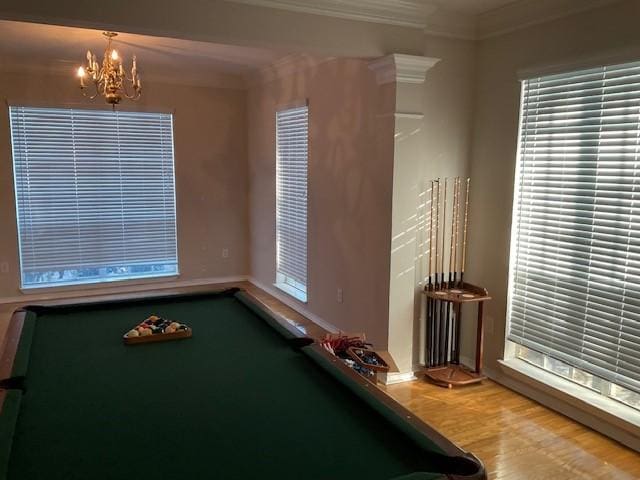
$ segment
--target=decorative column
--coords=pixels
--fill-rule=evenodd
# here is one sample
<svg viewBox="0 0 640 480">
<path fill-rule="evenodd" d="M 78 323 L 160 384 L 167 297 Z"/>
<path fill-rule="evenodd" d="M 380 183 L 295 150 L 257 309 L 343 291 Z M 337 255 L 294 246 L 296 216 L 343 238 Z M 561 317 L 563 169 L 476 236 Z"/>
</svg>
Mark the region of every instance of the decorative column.
<svg viewBox="0 0 640 480">
<path fill-rule="evenodd" d="M 393 144 L 393 172 L 392 217 L 390 248 L 389 307 L 388 330 L 388 349 L 400 371 L 386 375 L 386 384 L 413 379 L 414 366 L 419 362 L 422 349 L 421 316 L 421 282 L 426 275 L 421 267 L 423 246 L 421 216 L 425 206 L 426 196 L 425 181 L 429 174 L 426 170 L 424 131 L 423 93 L 426 72 L 438 62 L 438 58 L 396 54 L 392 54 L 371 62 L 368 67 L 375 72 L 377 81 L 381 88 L 395 88 L 395 102 L 384 107 L 379 116 L 379 129 L 393 133 L 393 139 L 387 137 Z M 389 144 L 387 151 L 392 152 Z"/>
</svg>

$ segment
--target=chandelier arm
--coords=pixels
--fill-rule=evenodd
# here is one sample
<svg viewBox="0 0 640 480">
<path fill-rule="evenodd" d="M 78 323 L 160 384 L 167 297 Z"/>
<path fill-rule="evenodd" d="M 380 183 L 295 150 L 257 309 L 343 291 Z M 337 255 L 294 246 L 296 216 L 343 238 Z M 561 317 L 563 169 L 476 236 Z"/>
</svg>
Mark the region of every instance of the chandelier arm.
<svg viewBox="0 0 640 480">
<path fill-rule="evenodd" d="M 83 96 L 91 100 L 95 99 L 99 94 L 99 92 L 96 87 L 96 93 L 92 95 L 88 95 L 84 90 L 81 90 Z"/>
<path fill-rule="evenodd" d="M 92 97 L 89 98 L 93 99 L 96 98 L 100 93 L 100 86 L 98 81 L 94 81 L 93 84 L 94 84 L 95 92 Z"/>
<path fill-rule="evenodd" d="M 131 97 L 129 94 L 127 87 L 127 83 L 126 75 L 122 77 L 121 83 L 122 87 L 122 91 L 125 97 L 131 99 Z"/>
<path fill-rule="evenodd" d="M 129 81 L 130 80 L 126 79 L 126 74 L 123 79 L 122 86 L 122 90 L 124 95 L 127 99 L 134 100 L 134 101 L 140 98 L 140 92 L 134 88 L 134 93 L 130 95 L 127 86 Z"/>
</svg>

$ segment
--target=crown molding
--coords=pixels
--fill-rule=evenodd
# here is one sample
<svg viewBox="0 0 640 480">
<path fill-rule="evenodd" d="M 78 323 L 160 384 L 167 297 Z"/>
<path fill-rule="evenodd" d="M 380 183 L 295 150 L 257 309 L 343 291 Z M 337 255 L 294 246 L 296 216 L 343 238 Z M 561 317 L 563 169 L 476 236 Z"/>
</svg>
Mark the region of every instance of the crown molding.
<svg viewBox="0 0 640 480">
<path fill-rule="evenodd" d="M 373 61 L 368 64 L 369 68 L 375 73 L 377 84 L 383 84 L 393 82 L 411 84 L 420 84 L 424 82 L 427 71 L 440 61 L 440 58 L 398 54 L 391 54 Z"/>
<path fill-rule="evenodd" d="M 622 0 L 521 0 L 476 16 L 476 38 L 480 40 L 505 34 L 532 26 L 548 22 L 612 4 Z"/>
<path fill-rule="evenodd" d="M 231 2 L 339 18 L 422 29 L 428 35 L 469 40 L 480 40 L 496 36 L 615 3 L 622 0 L 520 0 L 475 16 L 449 10 L 430 0 L 225 0 Z"/>
<path fill-rule="evenodd" d="M 402 26 L 423 29 L 426 17 L 438 8 L 422 0 L 354 0 L 350 1 L 338 0 L 314 0 L 310 1 L 300 0 L 226 0 L 238 3 L 242 3 L 257 6 L 274 8 L 346 19 Z"/>
<path fill-rule="evenodd" d="M 476 36 L 476 17 L 472 15 L 467 15 L 456 12 L 447 11 L 439 9 L 426 18 L 423 31 L 426 35 L 467 40 L 475 40 Z"/>
</svg>

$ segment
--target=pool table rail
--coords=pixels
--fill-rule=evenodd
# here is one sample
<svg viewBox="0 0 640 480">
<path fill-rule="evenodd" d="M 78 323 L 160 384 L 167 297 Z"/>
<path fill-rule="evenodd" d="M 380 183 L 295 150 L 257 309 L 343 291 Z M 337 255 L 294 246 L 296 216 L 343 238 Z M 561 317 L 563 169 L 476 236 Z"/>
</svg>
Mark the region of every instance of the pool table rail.
<svg viewBox="0 0 640 480">
<path fill-rule="evenodd" d="M 187 294 L 162 294 L 149 297 L 120 300 L 100 300 L 80 301 L 71 299 L 63 301 L 47 302 L 41 304 L 24 306 L 15 310 L 11 317 L 5 336 L 0 357 L 0 382 L 16 376 L 26 374 L 26 363 L 31 340 L 29 333 L 30 328 L 25 328 L 29 318 L 38 313 L 59 310 L 80 305 L 87 308 L 94 306 L 107 305 L 122 303 L 146 302 L 150 299 L 159 300 L 169 300 L 173 298 L 198 297 L 214 295 L 228 295 L 236 298 L 261 317 L 287 339 L 301 339 L 294 345 L 303 346 L 314 341 L 297 327 L 293 321 L 269 308 L 265 303 L 243 289 L 234 287 Z M 21 364 L 17 367 L 25 372 L 16 372 L 16 358 Z M 26 350 L 25 354 L 21 355 L 22 348 Z M 25 357 L 23 362 L 20 357 Z"/>
<path fill-rule="evenodd" d="M 487 478 L 483 463 L 474 455 L 460 448 L 431 426 L 403 406 L 369 380 L 356 372 L 341 360 L 330 353 L 320 345 L 316 343 L 303 348 L 302 351 L 310 357 L 324 369 L 348 387 L 357 395 L 392 423 L 396 425 L 405 425 L 401 428 L 419 443 L 423 440 L 434 444 L 453 460 L 461 461 L 468 471 L 460 474 L 450 474 L 445 477 L 451 480 L 483 480 Z"/>
<path fill-rule="evenodd" d="M 4 342 L 0 356 L 0 381 L 8 379 L 13 376 L 14 364 L 21 338 L 27 312 L 23 309 L 17 309 L 12 315 L 5 335 Z"/>
<path fill-rule="evenodd" d="M 282 334 L 285 338 L 292 339 L 308 339 L 314 341 L 304 333 L 301 329 L 297 327 L 294 321 L 277 312 L 272 309 L 265 303 L 249 292 L 243 289 L 239 289 L 235 296 L 241 302 Z"/>
</svg>

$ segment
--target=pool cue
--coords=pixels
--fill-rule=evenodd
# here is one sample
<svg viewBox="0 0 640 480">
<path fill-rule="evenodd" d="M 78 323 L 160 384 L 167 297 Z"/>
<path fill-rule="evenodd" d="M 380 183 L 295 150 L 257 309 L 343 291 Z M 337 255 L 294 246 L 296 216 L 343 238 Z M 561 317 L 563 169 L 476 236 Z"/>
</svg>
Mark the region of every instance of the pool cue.
<svg viewBox="0 0 640 480">
<path fill-rule="evenodd" d="M 459 229 L 461 194 L 461 181 L 460 177 L 456 177 L 456 212 L 454 220 L 455 226 L 454 252 L 453 269 L 453 285 L 455 288 L 457 282 L 458 262 Z M 454 362 L 458 357 L 460 326 L 460 310 L 459 303 L 451 306 L 453 312 L 452 317 L 452 353 L 451 357 Z"/>
<path fill-rule="evenodd" d="M 455 254 L 455 248 L 454 244 L 455 232 L 456 203 L 457 199 L 457 177 L 454 177 L 453 182 L 452 209 L 450 239 L 448 278 L 447 287 L 449 290 L 453 285 L 453 274 Z M 444 360 L 445 364 L 449 364 L 450 354 L 449 350 L 453 345 L 452 332 L 451 327 L 453 322 L 452 311 L 452 306 L 451 302 L 446 302 L 445 307 L 447 313 L 445 321 Z"/>
<path fill-rule="evenodd" d="M 453 274 L 453 265 L 455 256 L 454 251 L 454 241 L 455 229 L 454 229 L 456 213 L 457 187 L 457 178 L 454 178 L 453 185 L 452 215 L 451 223 L 450 240 L 449 262 L 448 281 L 448 288 L 452 288 Z"/>
<path fill-rule="evenodd" d="M 452 288 L 455 284 L 456 275 L 455 271 L 456 267 L 456 250 L 457 244 L 455 224 L 458 213 L 458 177 L 453 178 L 453 199 L 451 205 L 452 209 L 451 220 L 451 242 L 449 246 L 449 281 L 446 288 Z M 445 330 L 446 331 L 445 344 L 445 363 L 449 363 L 449 360 L 453 358 L 454 340 L 454 336 L 456 319 L 454 313 L 453 304 L 447 301 L 447 314 Z"/>
<path fill-rule="evenodd" d="M 433 242 L 433 213 L 434 191 L 434 180 L 431 181 L 430 198 L 429 230 L 428 271 L 428 286 L 427 291 L 431 293 L 432 287 L 432 264 Z M 427 312 L 427 339 L 426 343 L 427 347 L 427 353 L 425 356 L 425 363 L 427 367 L 431 366 L 431 360 L 432 348 L 431 344 L 432 336 L 432 325 L 433 321 L 432 314 L 432 300 L 428 295 L 426 308 Z"/>
<path fill-rule="evenodd" d="M 433 244 L 433 253 L 432 280 L 432 290 L 437 290 L 437 273 L 438 251 L 438 247 L 437 242 L 432 241 L 434 240 L 437 230 L 437 201 L 439 184 L 438 186 L 438 179 L 434 180 L 433 201 L 431 215 L 432 213 L 432 231 L 430 240 Z M 432 320 L 431 329 L 431 336 L 429 344 L 431 349 L 430 356 L 430 366 L 433 366 L 435 354 L 435 343 L 436 321 L 436 314 L 435 301 L 432 297 L 431 302 L 431 316 Z"/>
<path fill-rule="evenodd" d="M 448 178 L 445 178 L 444 184 L 442 222 L 442 238 L 441 261 L 441 289 L 446 288 L 444 268 L 445 262 L 446 223 L 447 192 Z M 440 365 L 444 362 L 445 353 L 442 348 L 445 342 L 445 332 L 444 327 L 447 323 L 445 318 L 448 313 L 448 309 L 444 301 L 439 300 L 440 306 L 439 345 L 439 349 L 438 364 Z"/>
<path fill-rule="evenodd" d="M 440 184 L 440 178 L 438 178 L 436 182 L 436 204 L 435 208 L 436 216 L 436 227 L 434 239 L 435 245 L 435 267 L 434 272 L 435 282 L 434 286 L 435 290 L 439 290 L 441 286 L 439 280 L 438 270 L 441 252 L 439 250 L 440 213 L 440 201 L 441 197 Z M 440 319 L 438 305 L 438 301 L 433 298 L 433 315 L 434 319 L 433 334 L 433 366 L 437 365 L 439 354 L 439 337 L 440 333 L 439 328 Z"/>
<path fill-rule="evenodd" d="M 466 257 L 467 235 L 469 203 L 470 178 L 466 178 L 465 206 L 464 223 L 463 231 L 461 263 L 459 284 L 460 288 L 464 289 L 464 283 L 463 279 L 465 267 Z M 456 351 L 455 361 L 458 365 L 460 362 L 460 319 L 457 326 Z M 458 316 L 460 316 L 460 304 L 457 307 Z"/>
<path fill-rule="evenodd" d="M 453 271 L 453 286 L 455 287 L 457 282 L 458 270 L 458 262 L 459 260 L 458 255 L 460 216 L 461 188 L 460 177 L 456 177 L 456 212 L 454 222 L 455 220 L 455 229 L 454 248 Z"/>
<path fill-rule="evenodd" d="M 463 287 L 463 279 L 465 268 L 466 258 L 467 236 L 468 223 L 469 205 L 470 178 L 466 178 L 465 208 L 463 233 L 462 248 L 461 268 L 459 285 Z"/>
</svg>

